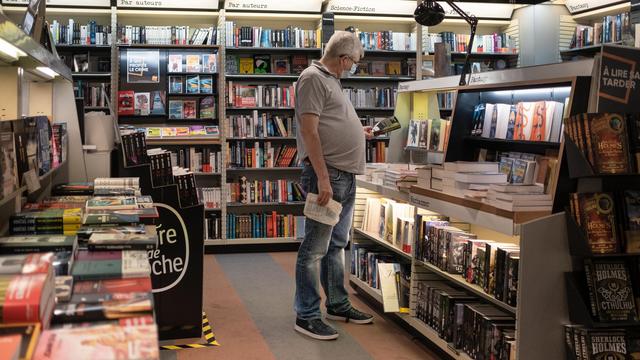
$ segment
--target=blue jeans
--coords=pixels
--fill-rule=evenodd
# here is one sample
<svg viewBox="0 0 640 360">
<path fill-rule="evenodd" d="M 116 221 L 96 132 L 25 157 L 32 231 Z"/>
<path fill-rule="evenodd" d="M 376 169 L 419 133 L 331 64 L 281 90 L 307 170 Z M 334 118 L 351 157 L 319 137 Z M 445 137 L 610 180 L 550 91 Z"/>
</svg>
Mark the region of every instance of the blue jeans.
<svg viewBox="0 0 640 360">
<path fill-rule="evenodd" d="M 298 318 L 308 320 L 321 318 L 319 286 L 319 278 L 326 296 L 326 309 L 339 313 L 350 310 L 351 306 L 345 286 L 344 271 L 344 249 L 348 243 L 351 229 L 356 190 L 355 175 L 329 167 L 328 169 L 334 200 L 342 204 L 342 210 L 339 222 L 334 226 L 329 226 L 307 218 L 305 224 L 305 237 L 299 248 L 296 266 L 296 279 L 295 308 Z M 301 184 L 305 192 L 318 193 L 318 180 L 312 166 L 306 165 L 302 171 Z"/>
</svg>

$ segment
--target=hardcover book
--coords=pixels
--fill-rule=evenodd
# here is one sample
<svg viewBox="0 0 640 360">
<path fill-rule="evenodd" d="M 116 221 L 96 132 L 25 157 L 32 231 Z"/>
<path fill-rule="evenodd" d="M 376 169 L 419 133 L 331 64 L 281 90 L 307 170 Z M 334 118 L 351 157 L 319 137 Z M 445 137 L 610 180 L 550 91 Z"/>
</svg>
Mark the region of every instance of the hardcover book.
<svg viewBox="0 0 640 360">
<path fill-rule="evenodd" d="M 253 65 L 254 67 L 254 62 L 253 58 L 246 57 L 243 57 L 239 58 L 239 74 L 254 74 L 254 70 Z"/>
<path fill-rule="evenodd" d="M 182 119 L 184 118 L 183 109 L 183 101 L 181 100 L 169 100 L 169 118 L 172 119 Z"/>
<path fill-rule="evenodd" d="M 183 101 L 183 115 L 185 119 L 193 119 L 197 118 L 196 101 L 194 100 L 187 100 Z"/>
<path fill-rule="evenodd" d="M 183 93 L 183 77 L 181 76 L 169 76 L 169 93 L 175 94 L 179 94 Z"/>
<path fill-rule="evenodd" d="M 135 99 L 134 107 L 135 111 L 135 115 L 142 116 L 146 116 L 150 114 L 150 92 L 137 92 L 134 97 Z"/>
<path fill-rule="evenodd" d="M 30 275 L 0 275 L 0 296 L 4 299 L 2 305 L 2 323 L 38 323 L 47 324 L 50 316 L 50 308 L 53 304 L 54 300 L 51 295 L 54 289 L 53 277 L 49 274 L 34 274 Z"/>
<path fill-rule="evenodd" d="M 273 65 L 272 67 L 273 73 L 278 74 L 290 74 L 291 72 L 290 67 L 289 56 L 283 55 L 274 55 L 272 58 Z"/>
<path fill-rule="evenodd" d="M 202 57 L 202 64 L 203 72 L 212 73 L 216 73 L 217 71 L 217 55 L 215 54 L 203 54 Z"/>
<path fill-rule="evenodd" d="M 186 77 L 186 93 L 189 94 L 195 94 L 199 93 L 200 89 L 200 79 L 199 75 L 189 75 L 187 76 Z"/>
<path fill-rule="evenodd" d="M 633 289 L 628 266 L 624 259 L 620 259 L 586 258 L 584 264 L 592 315 L 597 320 L 603 322 L 628 321 L 636 321 L 637 317 Z"/>
<path fill-rule="evenodd" d="M 142 277 L 140 278 L 118 279 L 111 279 L 87 281 L 78 281 L 74 283 L 72 301 L 77 302 L 82 302 L 87 301 L 96 302 L 111 295 L 123 293 L 147 293 L 152 291 L 152 287 L 150 277 Z M 110 252 L 99 252 L 102 253 L 112 253 Z"/>
<path fill-rule="evenodd" d="M 168 71 L 170 73 L 179 73 L 183 72 L 183 68 L 182 64 L 183 60 L 183 56 L 179 54 L 170 54 L 169 56 Z"/>
<path fill-rule="evenodd" d="M 619 239 L 616 228 L 615 213 L 615 209 L 613 197 L 608 193 L 582 193 L 572 195 L 577 201 L 575 209 L 578 215 L 579 222 L 585 230 L 591 251 L 595 254 L 615 253 L 620 250 Z"/>
<path fill-rule="evenodd" d="M 254 55 L 254 73 L 257 74 L 270 74 L 271 72 L 271 56 L 269 55 Z"/>
<path fill-rule="evenodd" d="M 375 124 L 372 128 L 372 132 L 374 136 L 379 136 L 401 128 L 401 124 L 395 116 L 385 119 Z"/>
<path fill-rule="evenodd" d="M 213 92 L 213 80 L 212 76 L 205 75 L 201 75 L 200 78 L 200 85 L 199 92 L 203 94 L 212 94 Z"/>
<path fill-rule="evenodd" d="M 150 94 L 151 105 L 150 114 L 155 115 L 165 115 L 166 111 L 165 109 L 166 103 L 166 95 L 164 91 L 152 91 Z"/>
<path fill-rule="evenodd" d="M 309 62 L 307 57 L 304 55 L 293 55 L 292 58 L 292 72 L 295 74 L 300 74 L 309 66 Z"/>
<path fill-rule="evenodd" d="M 613 329 L 601 330 L 593 330 L 589 329 L 582 331 L 586 337 L 583 358 L 588 359 L 629 359 L 628 344 L 624 330 Z"/>
<path fill-rule="evenodd" d="M 200 56 L 198 55 L 186 55 L 186 71 L 192 73 L 196 73 L 201 71 Z"/>
<path fill-rule="evenodd" d="M 591 137 L 591 143 L 590 147 L 593 152 L 595 163 L 594 169 L 596 173 L 605 174 L 611 174 L 630 173 L 632 168 L 631 165 L 626 125 L 626 118 L 624 114 L 607 113 L 603 114 L 582 114 L 587 117 L 590 133 L 584 134 Z"/>
<path fill-rule="evenodd" d="M 216 117 L 215 105 L 215 101 L 214 97 L 210 96 L 209 96 L 202 98 L 200 101 L 200 114 L 199 118 L 204 119 L 215 119 Z"/>
</svg>

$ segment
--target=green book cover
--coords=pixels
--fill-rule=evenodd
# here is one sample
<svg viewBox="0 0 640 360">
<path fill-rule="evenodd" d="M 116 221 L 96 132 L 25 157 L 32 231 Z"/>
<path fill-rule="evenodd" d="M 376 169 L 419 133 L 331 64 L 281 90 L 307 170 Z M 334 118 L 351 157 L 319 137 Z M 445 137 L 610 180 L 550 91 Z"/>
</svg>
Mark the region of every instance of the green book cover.
<svg viewBox="0 0 640 360">
<path fill-rule="evenodd" d="M 84 261 L 76 261 L 72 270 L 72 275 L 75 280 L 96 280 L 110 278 L 120 278 L 122 275 L 122 260 L 112 259 L 114 260 Z"/>
<path fill-rule="evenodd" d="M 0 237 L 0 254 L 14 254 L 21 253 L 44 252 L 51 252 L 72 251 L 75 244 L 75 236 L 13 236 L 9 237 Z"/>
</svg>

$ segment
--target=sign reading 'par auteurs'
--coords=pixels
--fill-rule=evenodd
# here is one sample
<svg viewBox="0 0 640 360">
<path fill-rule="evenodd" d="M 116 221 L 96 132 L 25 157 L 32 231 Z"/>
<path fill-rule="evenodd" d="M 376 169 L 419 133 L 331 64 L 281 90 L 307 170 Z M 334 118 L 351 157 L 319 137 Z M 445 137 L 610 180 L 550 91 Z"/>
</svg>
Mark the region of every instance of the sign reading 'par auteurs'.
<svg viewBox="0 0 640 360">
<path fill-rule="evenodd" d="M 226 10 L 261 11 L 301 12 L 318 13 L 321 12 L 322 0 L 306 0 L 302 1 L 282 0 L 226 0 L 224 5 Z"/>
<path fill-rule="evenodd" d="M 186 1 L 182 0 L 117 0 L 117 6 L 121 8 L 131 8 L 168 9 L 189 9 L 212 10 L 218 9 L 218 0 L 190 0 Z"/>
</svg>

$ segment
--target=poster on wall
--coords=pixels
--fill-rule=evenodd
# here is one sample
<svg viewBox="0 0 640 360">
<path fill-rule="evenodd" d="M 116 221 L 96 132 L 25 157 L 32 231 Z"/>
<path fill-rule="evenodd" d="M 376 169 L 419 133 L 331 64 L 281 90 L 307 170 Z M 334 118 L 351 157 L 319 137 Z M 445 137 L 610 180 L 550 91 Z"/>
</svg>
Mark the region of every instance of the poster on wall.
<svg viewBox="0 0 640 360">
<path fill-rule="evenodd" d="M 159 60 L 159 51 L 157 50 L 152 51 L 146 50 L 129 50 L 126 55 L 127 65 L 127 82 L 131 84 L 146 83 L 160 83 Z"/>
<path fill-rule="evenodd" d="M 640 107 L 638 101 L 640 97 L 640 49 L 622 46 L 604 45 L 597 76 L 598 88 L 597 112 L 612 112 L 635 113 L 640 111 Z"/>
</svg>

